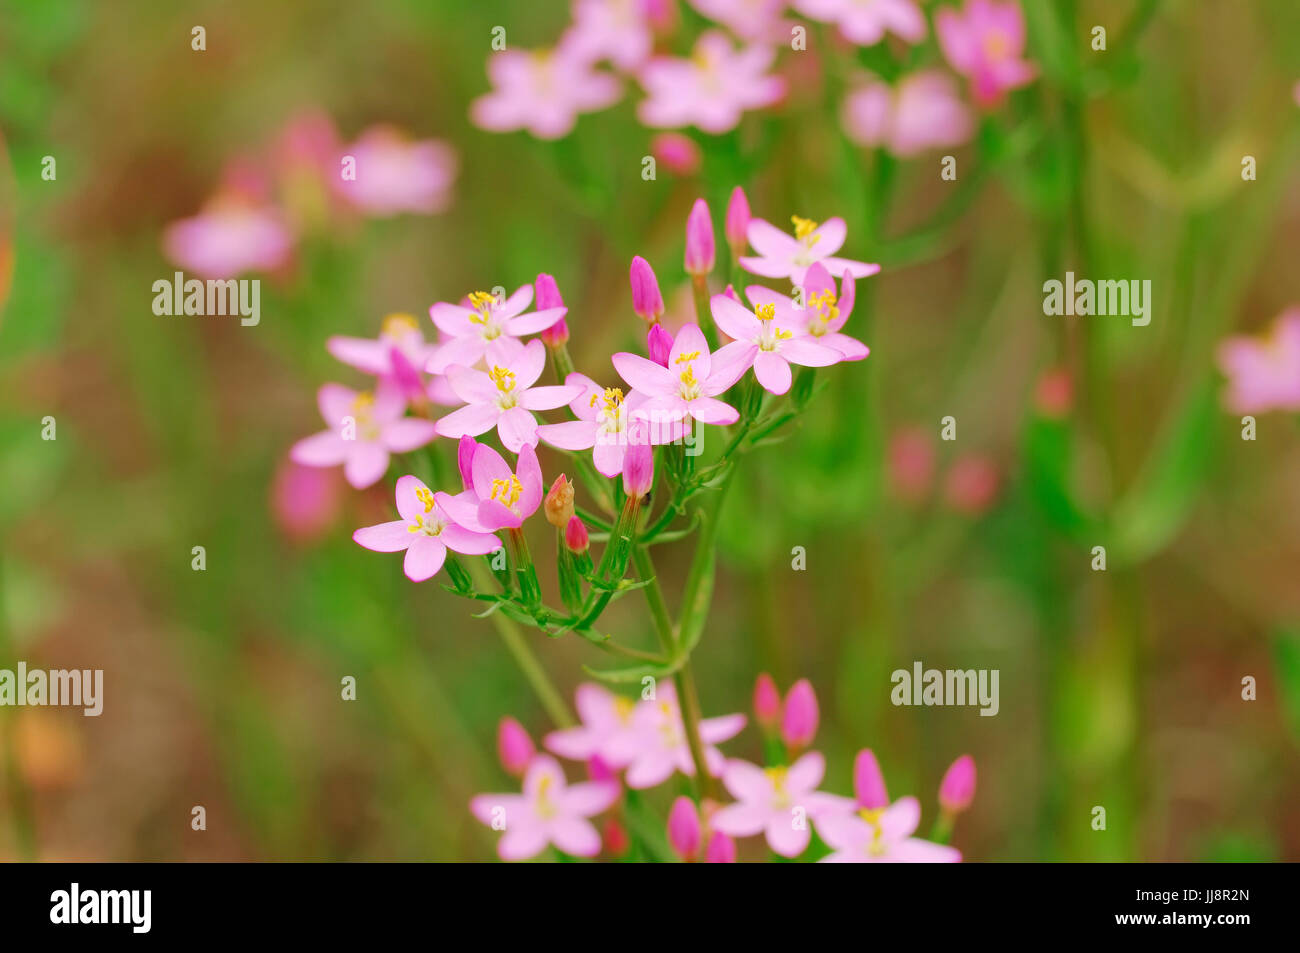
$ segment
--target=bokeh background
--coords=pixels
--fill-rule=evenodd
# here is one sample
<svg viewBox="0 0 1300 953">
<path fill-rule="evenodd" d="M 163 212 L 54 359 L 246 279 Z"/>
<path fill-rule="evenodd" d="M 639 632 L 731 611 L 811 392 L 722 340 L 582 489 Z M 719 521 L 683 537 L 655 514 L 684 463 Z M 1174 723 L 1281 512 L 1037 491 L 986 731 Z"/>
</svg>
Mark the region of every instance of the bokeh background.
<svg viewBox="0 0 1300 953">
<path fill-rule="evenodd" d="M 808 53 L 782 55 L 791 95 L 720 137 L 691 133 L 703 153 L 697 172 L 640 177 L 652 137 L 626 99 L 555 143 L 474 128 L 467 105 L 483 92 L 492 26 L 525 47 L 551 43 L 569 16 L 562 2 L 8 2 L 0 13 L 0 532 L 3 656 L 49 667 L 103 668 L 107 700 L 99 719 L 60 709 L 0 709 L 6 781 L 0 803 L 0 857 L 90 860 L 490 860 L 495 837 L 467 814 L 471 794 L 510 787 L 494 755 L 497 720 L 513 714 L 537 736 L 552 727 L 494 631 L 436 583 L 412 586 L 396 562 L 353 545 L 351 530 L 387 517 L 391 482 L 359 494 L 335 480 L 319 520 L 295 525 L 276 513 L 273 494 L 293 441 L 320 428 L 314 393 L 323 381 L 362 382 L 324 351 L 329 334 L 374 335 L 382 317 L 499 284 L 512 288 L 550 271 L 565 295 L 578 369 L 608 377 L 607 354 L 640 343 L 625 276 L 633 254 L 651 259 L 678 321 L 691 313 L 681 268 L 685 214 L 699 195 L 720 215 L 737 183 L 763 218 L 845 216 L 848 256 L 882 263 L 846 328 L 873 348 L 865 364 L 839 366 L 790 441 L 752 456 L 727 504 L 717 598 L 696 665 L 705 715 L 747 710 L 755 675 L 811 679 L 820 697 L 829 789 L 848 793 L 853 752 L 873 747 L 894 795 L 918 794 L 930 820 L 943 767 L 964 752 L 979 764 L 979 794 L 952 841 L 972 860 L 1272 860 L 1300 858 L 1300 436 L 1294 416 L 1262 414 L 1255 443 L 1224 408 L 1214 349 L 1227 334 L 1259 331 L 1300 297 L 1295 262 L 1300 243 L 1300 7 L 1291 2 L 1030 2 L 1028 52 L 1042 76 L 984 116 L 969 144 L 904 160 L 848 141 L 835 106 L 848 76 L 863 65 L 942 63 L 933 42 L 858 52 L 814 28 Z M 322 109 L 349 140 L 377 121 L 449 143 L 460 157 L 452 204 L 442 214 L 342 221 L 302 238 L 291 266 L 263 278 L 261 324 L 153 315 L 151 283 L 173 273 L 161 250 L 163 228 L 201 207 L 232 157 L 263 153 L 295 115 Z M 1000 669 L 1001 712 L 891 706 L 889 673 L 918 659 L 928 667 Z M 1084 277 L 1151 279 L 1153 322 L 1043 316 L 1041 285 L 1069 269 Z M 544 665 L 567 695 L 599 656 L 578 640 L 531 635 Z M 631 600 L 610 610 L 609 629 L 649 640 L 644 613 Z M 688 552 L 667 547 L 656 554 L 671 593 L 678 591 Z M 939 179 L 940 152 L 957 156 L 957 182 Z M 724 748 L 755 758 L 752 729 Z M 1090 50 L 1092 25 L 1108 27 L 1107 52 Z M 359 679 L 356 702 L 339 700 L 343 675 Z M 938 440 L 943 416 L 957 417 L 958 440 Z M 207 807 L 207 831 L 190 830 L 191 806 Z M 1092 546 L 1107 546 L 1108 570 L 1091 571 Z M 791 571 L 791 547 L 806 546 L 808 570 Z M 1092 806 L 1107 807 L 1108 830 L 1091 830 Z M 1258 180 L 1242 181 L 1242 156 L 1257 157 Z M 193 25 L 207 28 L 207 51 L 190 49 Z M 190 569 L 194 545 L 207 547 L 207 571 Z M 1242 677 L 1258 680 L 1258 700 L 1242 701 Z M 40 178 L 44 155 L 57 157 L 57 180 Z M 44 416 L 57 418 L 57 441 L 40 439 Z M 683 36 L 704 22 L 683 6 Z"/>
</svg>

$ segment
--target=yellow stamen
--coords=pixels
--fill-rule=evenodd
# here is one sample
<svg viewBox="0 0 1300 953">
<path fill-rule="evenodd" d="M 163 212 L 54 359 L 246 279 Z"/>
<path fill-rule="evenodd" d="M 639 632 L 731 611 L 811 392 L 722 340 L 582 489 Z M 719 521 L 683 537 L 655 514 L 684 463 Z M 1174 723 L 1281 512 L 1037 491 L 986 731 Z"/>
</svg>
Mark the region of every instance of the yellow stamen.
<svg viewBox="0 0 1300 953">
<path fill-rule="evenodd" d="M 859 809 L 859 815 L 872 829 L 872 840 L 868 847 L 869 852 L 875 855 L 881 855 L 885 853 L 886 849 L 883 839 L 883 831 L 880 821 L 884 808 L 875 809 Z"/>
<path fill-rule="evenodd" d="M 771 303 L 760 305 L 756 310 L 756 315 L 760 320 L 767 321 L 774 319 L 775 315 L 775 306 Z"/>
<path fill-rule="evenodd" d="M 620 721 L 625 722 L 629 719 L 635 708 L 634 702 L 622 696 L 615 696 L 614 703 L 615 712 Z"/>
<path fill-rule="evenodd" d="M 690 352 L 685 352 L 681 354 L 675 359 L 675 363 L 678 364 L 686 363 L 698 359 L 700 356 L 701 351 L 694 351 Z"/>
<path fill-rule="evenodd" d="M 510 393 L 514 389 L 516 375 L 509 369 L 494 365 L 488 375 L 502 393 Z"/>
<path fill-rule="evenodd" d="M 418 330 L 418 324 L 414 317 L 406 313 L 394 313 L 384 317 L 382 325 L 382 334 L 389 337 L 401 337 L 411 332 Z"/>
<path fill-rule="evenodd" d="M 490 292 L 474 291 L 467 296 L 471 306 L 475 313 L 470 316 L 470 322 L 477 324 L 486 324 L 496 300 Z"/>
<path fill-rule="evenodd" d="M 354 400 L 353 405 L 354 410 L 358 412 L 365 412 L 373 405 L 374 401 L 373 393 L 363 391 L 358 393 Z"/>
<path fill-rule="evenodd" d="M 433 510 L 435 503 L 434 495 L 427 487 L 422 487 L 416 490 L 416 496 L 419 502 L 423 504 L 425 509 L 426 514 Z"/>
<path fill-rule="evenodd" d="M 680 382 L 688 387 L 694 387 L 699 383 L 693 372 L 693 366 L 688 365 L 685 371 L 680 374 Z"/>
<path fill-rule="evenodd" d="M 507 507 L 513 507 L 519 499 L 522 493 L 522 485 L 517 476 L 513 475 L 508 479 L 496 479 L 492 481 L 491 486 L 490 499 L 497 500 Z"/>
<path fill-rule="evenodd" d="M 812 241 L 807 241 L 818 226 L 818 222 L 795 215 L 790 218 L 795 227 L 795 235 L 799 240 L 804 241 L 809 245 L 814 244 L 818 241 L 820 236 L 812 237 Z"/>
</svg>

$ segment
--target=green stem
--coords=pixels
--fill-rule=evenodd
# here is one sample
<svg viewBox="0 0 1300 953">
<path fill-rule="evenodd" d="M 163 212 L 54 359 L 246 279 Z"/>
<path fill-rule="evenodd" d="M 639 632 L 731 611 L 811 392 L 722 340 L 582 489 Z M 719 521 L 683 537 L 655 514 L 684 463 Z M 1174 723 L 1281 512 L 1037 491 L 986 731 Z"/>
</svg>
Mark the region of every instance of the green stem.
<svg viewBox="0 0 1300 953">
<path fill-rule="evenodd" d="M 709 290 L 706 275 L 694 275 L 692 279 L 692 288 L 697 320 L 697 323 L 705 336 L 711 351 L 716 351 L 718 347 L 718 334 L 712 318 Z"/>
</svg>

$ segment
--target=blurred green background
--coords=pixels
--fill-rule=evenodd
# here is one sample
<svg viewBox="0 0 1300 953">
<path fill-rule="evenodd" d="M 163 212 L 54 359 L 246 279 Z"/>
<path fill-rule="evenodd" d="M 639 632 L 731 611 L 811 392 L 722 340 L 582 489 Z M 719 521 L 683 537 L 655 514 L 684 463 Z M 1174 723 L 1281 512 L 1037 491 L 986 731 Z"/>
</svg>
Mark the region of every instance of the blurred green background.
<svg viewBox="0 0 1300 953">
<path fill-rule="evenodd" d="M 568 18 L 561 2 L 6 2 L 0 13 L 0 126 L 8 156 L 0 187 L 0 283 L 12 254 L 12 286 L 0 320 L 0 540 L 5 658 L 105 671 L 105 711 L 97 720 L 63 709 L 0 710 L 10 783 L 0 804 L 0 857 L 85 860 L 492 859 L 495 836 L 468 816 L 471 794 L 510 787 L 493 753 L 497 719 L 513 714 L 538 737 L 551 727 L 493 630 L 437 584 L 411 585 L 397 565 L 350 542 L 353 528 L 387 518 L 392 483 L 345 492 L 329 530 L 310 541 L 287 537 L 271 515 L 271 485 L 292 441 L 318 429 L 316 386 L 363 380 L 324 351 L 329 334 L 374 335 L 382 317 L 499 284 L 512 288 L 550 271 L 565 295 L 577 368 L 609 380 L 608 353 L 640 345 L 626 280 L 629 258 L 644 254 L 676 298 L 687 209 L 703 194 L 719 225 L 732 186 L 743 185 L 758 217 L 846 217 L 849 257 L 881 262 L 846 329 L 873 349 L 865 364 L 839 366 L 789 443 L 752 455 L 727 505 L 717 598 L 695 666 L 706 716 L 747 709 L 755 675 L 811 679 L 820 696 L 829 789 L 848 793 L 853 752 L 873 747 L 894 795 L 917 794 L 930 820 L 943 767 L 967 751 L 979 764 L 979 794 L 952 841 L 972 860 L 1298 860 L 1300 852 L 1300 433 L 1292 418 L 1266 415 L 1252 444 L 1222 406 L 1213 348 L 1229 332 L 1260 329 L 1297 298 L 1300 209 L 1300 6 L 1292 2 L 1030 2 L 1028 51 L 1043 75 L 986 118 L 958 156 L 958 181 L 940 181 L 937 153 L 904 162 L 850 145 L 834 112 L 854 51 L 836 47 L 781 66 L 794 79 L 788 103 L 707 138 L 698 175 L 640 178 L 651 137 L 626 99 L 554 144 L 472 128 L 466 108 L 483 91 L 491 27 L 506 24 L 512 45 L 549 44 Z M 349 139 L 380 120 L 453 144 L 462 164 L 448 212 L 358 223 L 304 241 L 290 273 L 263 280 L 261 324 L 153 315 L 151 283 L 173 272 L 160 253 L 161 228 L 201 206 L 230 157 L 266 146 L 293 115 L 321 107 Z M 1041 284 L 1069 269 L 1082 277 L 1151 279 L 1156 309 L 1146 329 L 1122 319 L 1044 317 Z M 917 660 L 932 668 L 999 668 L 1002 710 L 892 707 L 888 674 Z M 532 632 L 536 652 L 567 695 L 599 656 L 577 638 L 549 642 Z M 929 490 L 891 478 L 890 445 L 908 433 L 937 456 Z M 961 460 L 998 474 L 989 504 L 954 506 L 947 476 Z M 650 642 L 640 604 L 614 606 L 607 627 Z M 672 598 L 690 554 L 668 546 L 656 554 Z M 1042 377 L 1071 382 L 1068 409 L 1042 397 Z M 751 729 L 723 750 L 754 759 L 759 741 Z M 1105 55 L 1087 46 L 1092 24 L 1109 27 Z M 958 440 L 938 441 L 943 416 L 958 418 Z M 358 678 L 357 702 L 339 700 L 342 676 Z M 938 61 L 932 40 L 899 60 Z M 207 807 L 207 831 L 190 830 L 191 806 Z M 1090 570 L 1094 545 L 1107 546 L 1108 571 Z M 807 547 L 808 570 L 791 571 L 791 547 Z M 206 26 L 207 52 L 190 50 L 193 25 Z M 57 181 L 40 179 L 42 156 L 57 157 Z M 1107 807 L 1107 831 L 1091 830 L 1092 806 Z M 1258 158 L 1258 180 L 1240 178 L 1245 154 Z M 207 547 L 207 571 L 191 571 L 194 545 Z M 1241 700 L 1242 677 L 1258 680 L 1258 701 Z M 45 415 L 57 418 L 57 441 L 40 439 Z M 562 462 L 543 452 L 548 479 Z"/>
</svg>

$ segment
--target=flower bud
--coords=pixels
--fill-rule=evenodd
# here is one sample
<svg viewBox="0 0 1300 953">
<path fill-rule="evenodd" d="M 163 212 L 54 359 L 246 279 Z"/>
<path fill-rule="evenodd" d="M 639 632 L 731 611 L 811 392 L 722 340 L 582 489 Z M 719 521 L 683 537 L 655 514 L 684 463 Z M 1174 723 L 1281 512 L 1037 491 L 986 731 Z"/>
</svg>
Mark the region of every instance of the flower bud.
<svg viewBox="0 0 1300 953">
<path fill-rule="evenodd" d="M 538 311 L 565 307 L 555 280 L 550 274 L 540 273 L 535 282 L 535 304 Z M 539 336 L 548 348 L 559 347 L 567 343 L 570 335 L 564 316 L 547 328 L 541 331 Z"/>
<path fill-rule="evenodd" d="M 769 674 L 764 672 L 759 675 L 756 680 L 753 695 L 753 705 L 756 718 L 761 727 L 769 731 L 775 729 L 781 719 L 781 698 L 775 682 Z"/>
<path fill-rule="evenodd" d="M 648 493 L 653 485 L 654 475 L 653 451 L 643 426 L 634 425 L 627 430 L 629 444 L 625 452 L 622 471 L 624 491 L 630 499 L 640 499 Z"/>
<path fill-rule="evenodd" d="M 736 863 L 736 847 L 734 841 L 727 835 L 721 832 L 714 832 L 709 839 L 705 855 L 705 863 Z"/>
<path fill-rule="evenodd" d="M 708 205 L 701 197 L 696 201 L 688 218 L 686 227 L 685 270 L 693 276 L 699 277 L 709 274 L 715 266 L 715 241 L 712 221 Z"/>
<path fill-rule="evenodd" d="M 587 529 L 580 518 L 575 515 L 570 517 L 565 529 L 565 545 L 572 553 L 586 553 L 589 547 L 589 534 Z"/>
<path fill-rule="evenodd" d="M 605 851 L 611 856 L 618 857 L 626 853 L 630 846 L 630 841 L 627 833 L 621 822 L 616 818 L 612 816 L 606 819 L 602 833 L 602 840 Z"/>
<path fill-rule="evenodd" d="M 553 483 L 544 501 L 544 508 L 547 521 L 559 529 L 567 529 L 570 519 L 574 517 L 574 490 L 572 484 L 562 472 Z"/>
<path fill-rule="evenodd" d="M 750 207 L 745 192 L 738 185 L 732 192 L 726 213 L 725 226 L 726 239 L 734 255 L 739 256 L 744 254 L 747 249 L 747 231 L 751 217 Z"/>
<path fill-rule="evenodd" d="M 657 279 L 651 266 L 644 258 L 637 256 L 632 259 L 629 276 L 632 293 L 634 313 L 648 322 L 657 322 L 664 312 L 664 303 Z"/>
<path fill-rule="evenodd" d="M 702 159 L 702 153 L 697 143 L 687 135 L 675 132 L 667 132 L 655 136 L 650 143 L 651 154 L 671 172 L 680 176 L 694 175 L 699 170 Z"/>
<path fill-rule="evenodd" d="M 518 777 L 522 776 L 536 753 L 534 744 L 527 732 L 518 721 L 510 717 L 503 717 L 499 724 L 497 741 L 498 753 L 502 765 L 509 774 Z"/>
<path fill-rule="evenodd" d="M 674 340 L 673 335 L 657 323 L 651 326 L 647 339 L 647 349 L 650 360 L 667 368 Z"/>
<path fill-rule="evenodd" d="M 473 488 L 472 462 L 478 443 L 473 436 L 466 434 L 461 437 L 457 449 L 457 461 L 464 488 L 468 490 Z"/>
<path fill-rule="evenodd" d="M 675 852 L 685 861 L 693 861 L 699 851 L 701 840 L 701 830 L 699 816 L 694 803 L 689 797 L 679 796 L 674 802 L 669 814 L 667 824 L 667 834 L 669 842 Z"/>
<path fill-rule="evenodd" d="M 874 753 L 869 749 L 863 749 L 857 755 L 854 766 L 854 791 L 859 807 L 871 810 L 887 807 L 890 803 L 882 773 Z"/>
<path fill-rule="evenodd" d="M 792 686 L 786 698 L 781 726 L 781 737 L 791 749 L 801 749 L 810 745 L 817 731 L 819 719 L 818 703 L 814 691 L 808 679 L 801 679 Z"/>
<path fill-rule="evenodd" d="M 593 755 L 587 762 L 588 778 L 594 782 L 618 781 L 618 777 L 612 768 L 598 755 Z"/>
<path fill-rule="evenodd" d="M 976 765 L 971 755 L 963 755 L 953 762 L 944 775 L 939 790 L 939 802 L 944 810 L 954 814 L 967 810 L 973 799 L 976 788 Z"/>
</svg>

